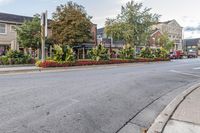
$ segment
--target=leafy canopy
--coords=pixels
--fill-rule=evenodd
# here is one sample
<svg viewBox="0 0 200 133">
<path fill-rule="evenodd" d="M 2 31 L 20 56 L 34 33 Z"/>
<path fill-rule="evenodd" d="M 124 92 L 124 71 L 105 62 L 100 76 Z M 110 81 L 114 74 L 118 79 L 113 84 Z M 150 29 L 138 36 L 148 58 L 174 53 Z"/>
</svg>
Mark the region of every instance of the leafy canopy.
<svg viewBox="0 0 200 133">
<path fill-rule="evenodd" d="M 158 22 L 160 15 L 151 13 L 151 8 L 143 8 L 143 4 L 141 3 L 137 3 L 133 0 L 129 2 L 124 6 L 122 6 L 121 11 L 121 13 L 114 19 L 107 19 L 106 23 L 105 24 L 105 31 L 107 35 L 114 38 L 115 39 L 122 39 L 124 40 L 126 44 L 137 45 L 145 45 L 147 41 L 150 34 L 151 28 L 151 26 Z"/>
<path fill-rule="evenodd" d="M 162 47 L 168 51 L 172 50 L 173 49 L 175 45 L 174 41 L 170 40 L 167 33 L 165 33 L 161 35 L 156 41 L 157 45 L 158 45 Z"/>
<path fill-rule="evenodd" d="M 33 18 L 32 21 L 25 21 L 21 26 L 17 27 L 16 28 L 17 35 L 17 39 L 20 45 L 25 48 L 39 48 L 40 44 L 41 44 L 40 35 L 40 28 L 41 30 L 40 23 L 40 17 L 37 13 Z"/>
<path fill-rule="evenodd" d="M 91 20 L 91 17 L 87 15 L 87 13 L 84 8 L 84 7 L 75 3 L 71 1 L 70 0 L 67 4 L 58 6 L 56 10 L 53 14 L 53 20 L 51 24 L 53 37 L 54 42 L 58 44 L 73 45 L 81 44 L 90 40 L 92 36 L 91 37 L 91 32 L 90 32 L 92 24 L 90 20 Z"/>
</svg>

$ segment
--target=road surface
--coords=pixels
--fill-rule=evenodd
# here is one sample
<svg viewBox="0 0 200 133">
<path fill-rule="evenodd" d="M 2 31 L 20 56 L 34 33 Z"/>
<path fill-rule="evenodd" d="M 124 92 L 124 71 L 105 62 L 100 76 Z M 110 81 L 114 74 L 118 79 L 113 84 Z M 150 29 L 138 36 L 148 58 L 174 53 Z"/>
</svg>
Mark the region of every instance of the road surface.
<svg viewBox="0 0 200 133">
<path fill-rule="evenodd" d="M 173 98 L 193 84 L 199 81 L 200 77 L 200 59 L 185 59 L 168 62 L 150 63 L 144 63 L 120 65 L 115 65 L 96 67 L 89 69 L 83 68 L 75 70 L 62 71 L 58 72 L 52 72 L 32 73 L 18 74 L 0 75 L 0 133 L 121 133 L 127 127 L 133 127 L 134 132 L 138 132 L 142 128 L 148 128 L 150 125 L 159 114 Z"/>
</svg>

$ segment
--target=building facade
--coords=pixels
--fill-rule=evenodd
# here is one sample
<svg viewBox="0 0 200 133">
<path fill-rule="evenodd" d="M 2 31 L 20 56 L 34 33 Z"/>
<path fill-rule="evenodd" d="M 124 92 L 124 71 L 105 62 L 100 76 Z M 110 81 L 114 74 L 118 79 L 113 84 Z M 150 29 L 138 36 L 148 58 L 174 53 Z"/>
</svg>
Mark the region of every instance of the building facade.
<svg viewBox="0 0 200 133">
<path fill-rule="evenodd" d="M 4 54 L 8 49 L 17 50 L 19 49 L 19 44 L 17 42 L 17 35 L 15 29 L 15 27 L 20 25 L 26 20 L 32 20 L 32 17 L 29 17 L 16 15 L 4 13 L 0 13 L 0 55 Z"/>
<path fill-rule="evenodd" d="M 152 31 L 150 37 L 149 38 L 149 42 L 148 43 L 151 48 L 156 48 L 160 47 L 157 42 L 157 41 L 160 37 L 161 35 L 162 37 L 162 32 L 158 29 L 156 29 Z"/>
<path fill-rule="evenodd" d="M 200 38 L 195 38 L 191 39 L 184 39 L 183 42 L 183 48 L 185 52 L 193 51 L 197 53 L 199 56 L 200 54 Z"/>
<path fill-rule="evenodd" d="M 113 40 L 113 38 L 112 37 L 108 37 L 104 31 L 105 28 L 101 28 L 97 30 L 97 43 L 100 44 L 100 43 L 104 44 L 104 45 L 106 48 L 119 49 L 123 47 L 124 43 L 124 41 L 122 40 Z"/>
<path fill-rule="evenodd" d="M 15 30 L 16 27 L 21 25 L 26 21 L 30 21 L 34 18 L 32 17 L 30 17 L 18 15 L 4 13 L 0 13 L 0 55 L 2 55 L 6 53 L 9 49 L 15 50 L 19 50 L 19 46 L 20 46 L 17 41 L 17 34 Z M 83 44 L 80 46 L 82 49 L 82 46 L 85 50 L 89 48 L 94 47 L 97 43 L 97 26 L 96 24 L 92 24 L 91 26 L 91 30 L 92 38 L 88 43 Z M 48 27 L 48 37 L 50 37 L 52 36 L 52 32 L 51 27 Z M 50 21 L 52 20 L 48 20 L 48 24 Z"/>
<path fill-rule="evenodd" d="M 158 29 L 160 30 L 162 34 L 167 33 L 169 38 L 170 38 L 170 40 L 174 41 L 175 45 L 174 51 L 175 50 L 180 50 L 184 49 L 182 48 L 183 32 L 183 27 L 180 26 L 176 20 L 169 20 L 171 21 L 161 22 L 160 22 L 153 26 L 152 29 Z"/>
</svg>

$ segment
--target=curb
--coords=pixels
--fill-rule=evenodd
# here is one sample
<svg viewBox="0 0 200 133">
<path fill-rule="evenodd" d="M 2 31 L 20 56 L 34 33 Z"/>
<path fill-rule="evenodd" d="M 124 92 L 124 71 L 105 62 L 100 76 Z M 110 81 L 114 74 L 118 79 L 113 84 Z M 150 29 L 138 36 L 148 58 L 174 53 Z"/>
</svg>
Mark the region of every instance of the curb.
<svg viewBox="0 0 200 133">
<path fill-rule="evenodd" d="M 3 74 L 21 73 L 32 72 L 47 72 L 51 71 L 49 72 L 62 71 L 70 71 L 88 69 L 86 70 L 90 69 L 99 68 L 111 68 L 121 66 L 133 66 L 131 65 L 135 66 L 137 65 L 138 67 L 138 64 L 127 63 L 125 64 L 117 64 L 101 65 L 91 65 L 81 66 L 65 67 L 57 67 L 41 68 L 37 67 L 32 69 L 24 69 L 8 70 L 0 71 L 0 75 Z M 142 62 L 141 64 L 143 64 Z"/>
<path fill-rule="evenodd" d="M 39 72 L 44 72 L 53 71 L 51 72 L 60 71 L 64 71 L 69 70 L 67 71 L 77 70 L 86 69 L 103 68 L 109 68 L 121 66 L 136 66 L 146 64 L 152 63 L 156 63 L 165 62 L 163 61 L 160 61 L 156 62 L 144 62 L 132 63 L 128 63 L 114 64 L 110 64 L 94 65 L 86 65 L 80 66 L 64 67 L 56 67 L 42 68 L 36 67 L 38 68 L 30 69 L 26 69 L 12 70 L 8 70 L 0 71 L 0 75 L 3 74 L 10 74 L 14 73 L 14 74 L 18 73 Z M 19 65 L 15 66 L 10 66 L 7 68 L 16 67 L 24 67 L 24 65 L 20 66 L 22 65 Z M 33 65 L 25 65 L 25 67 L 28 67 Z M 5 65 L 4 67 L 0 66 L 0 68 L 5 68 Z"/>
<path fill-rule="evenodd" d="M 17 73 L 30 72 L 39 72 L 42 70 L 40 69 L 22 69 L 20 70 L 10 70 L 0 71 L 0 75 L 3 74 L 8 74 Z"/>
<path fill-rule="evenodd" d="M 0 68 L 6 68 L 19 67 L 28 67 L 35 66 L 35 64 L 21 64 L 17 65 L 0 65 Z"/>
<path fill-rule="evenodd" d="M 197 84 L 196 84 L 190 87 L 179 95 L 167 105 L 167 106 L 159 115 L 155 120 L 154 122 L 148 130 L 147 133 L 162 133 L 168 121 L 171 117 L 177 108 L 184 99 L 191 93 L 195 90 L 199 88 L 200 87 L 200 83 L 199 83 Z"/>
</svg>

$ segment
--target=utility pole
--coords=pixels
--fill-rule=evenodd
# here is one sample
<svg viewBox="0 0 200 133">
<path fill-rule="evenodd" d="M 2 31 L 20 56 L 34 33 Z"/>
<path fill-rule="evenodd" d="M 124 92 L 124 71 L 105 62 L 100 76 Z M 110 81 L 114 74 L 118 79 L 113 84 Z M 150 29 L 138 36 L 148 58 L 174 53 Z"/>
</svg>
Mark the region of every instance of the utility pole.
<svg viewBox="0 0 200 133">
<path fill-rule="evenodd" d="M 41 44 L 42 58 L 41 59 L 43 63 L 45 60 L 45 37 L 47 37 L 47 10 L 45 13 L 44 11 L 41 15 Z"/>
</svg>

